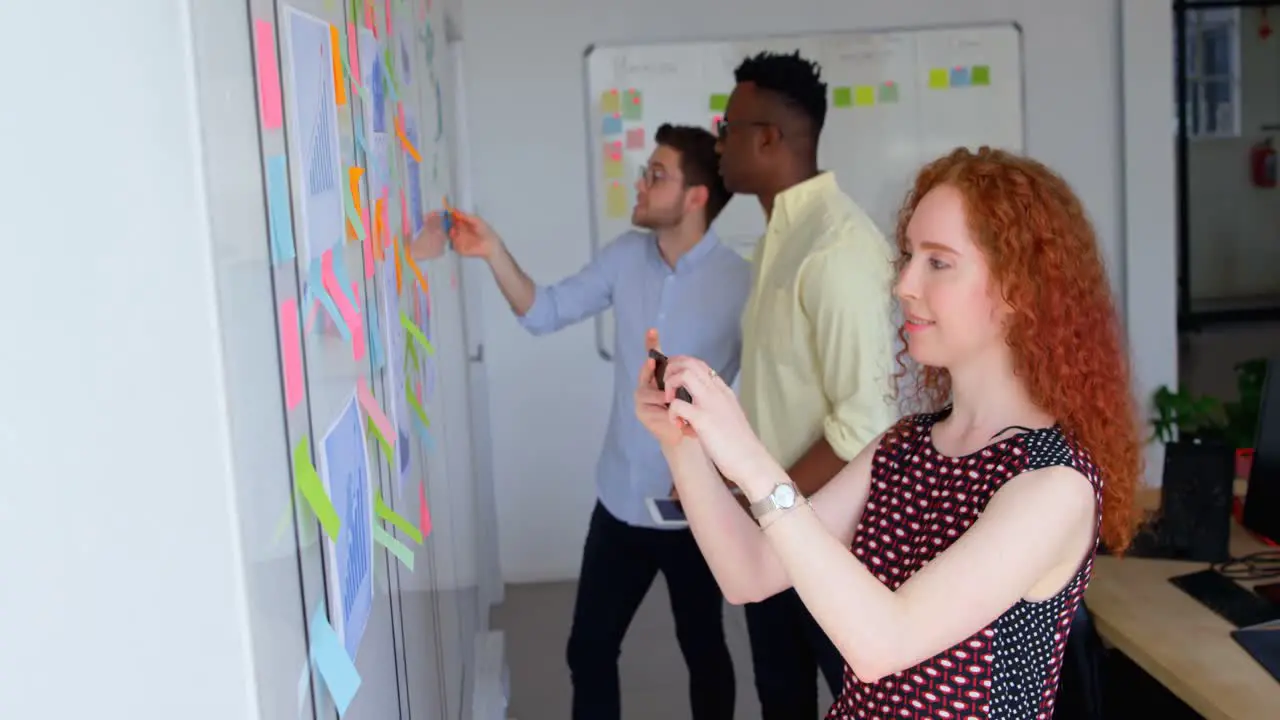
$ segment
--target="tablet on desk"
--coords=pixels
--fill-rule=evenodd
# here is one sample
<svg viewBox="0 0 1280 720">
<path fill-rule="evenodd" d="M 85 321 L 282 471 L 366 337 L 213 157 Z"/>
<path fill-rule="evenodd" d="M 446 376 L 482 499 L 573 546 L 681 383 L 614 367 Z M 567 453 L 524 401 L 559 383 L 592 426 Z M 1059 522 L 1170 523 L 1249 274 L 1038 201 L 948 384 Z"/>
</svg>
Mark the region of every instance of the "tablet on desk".
<svg viewBox="0 0 1280 720">
<path fill-rule="evenodd" d="M 663 527 L 688 527 L 688 521 L 679 500 L 668 497 L 656 498 L 651 497 L 646 500 L 651 516 L 656 524 Z"/>
</svg>

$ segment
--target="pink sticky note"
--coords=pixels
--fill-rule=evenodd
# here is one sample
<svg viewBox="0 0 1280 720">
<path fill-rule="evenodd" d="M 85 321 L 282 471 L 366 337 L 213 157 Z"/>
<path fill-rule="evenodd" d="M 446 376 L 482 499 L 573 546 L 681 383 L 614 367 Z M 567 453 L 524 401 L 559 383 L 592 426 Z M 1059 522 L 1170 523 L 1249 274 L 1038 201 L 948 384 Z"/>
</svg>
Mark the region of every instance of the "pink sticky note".
<svg viewBox="0 0 1280 720">
<path fill-rule="evenodd" d="M 432 529 L 431 517 L 426 498 L 425 485 L 425 481 L 419 484 L 420 518 L 420 531 L 424 537 L 429 536 Z"/>
<path fill-rule="evenodd" d="M 358 361 L 363 358 L 365 341 L 361 317 L 352 305 L 345 291 L 339 283 L 333 271 L 333 251 L 326 251 L 322 257 L 322 280 L 324 287 L 329 293 L 334 303 L 351 333 L 354 359 Z"/>
<path fill-rule="evenodd" d="M 302 398 L 304 393 L 304 386 L 301 356 L 301 342 L 299 324 L 299 309 L 295 299 L 289 298 L 280 303 L 278 320 L 287 409 L 293 409 Z"/>
<path fill-rule="evenodd" d="M 361 82 L 360 77 L 359 44 L 355 24 L 348 21 L 347 30 L 350 62 L 352 66 L 352 82 L 359 88 Z"/>
<path fill-rule="evenodd" d="M 255 58 L 261 121 L 265 130 L 274 130 L 282 127 L 282 112 L 281 87 L 275 45 L 274 29 L 270 22 L 263 20 L 254 20 Z"/>
<path fill-rule="evenodd" d="M 385 0 L 384 6 L 385 8 L 386 30 L 389 38 L 393 37 L 393 26 L 392 17 L 391 0 Z"/>
<path fill-rule="evenodd" d="M 645 136 L 643 128 L 633 128 L 626 131 L 626 146 L 628 150 L 642 150 L 645 146 Z"/>
<path fill-rule="evenodd" d="M 400 205 L 402 212 L 402 232 L 406 238 L 410 238 L 411 226 L 409 211 L 403 187 L 400 187 L 399 194 Z"/>
<path fill-rule="evenodd" d="M 396 438 L 394 427 L 377 402 L 370 389 L 365 378 L 361 377 L 357 385 L 357 393 L 358 401 L 365 411 L 367 415 L 377 428 L 387 442 L 394 443 Z"/>
</svg>

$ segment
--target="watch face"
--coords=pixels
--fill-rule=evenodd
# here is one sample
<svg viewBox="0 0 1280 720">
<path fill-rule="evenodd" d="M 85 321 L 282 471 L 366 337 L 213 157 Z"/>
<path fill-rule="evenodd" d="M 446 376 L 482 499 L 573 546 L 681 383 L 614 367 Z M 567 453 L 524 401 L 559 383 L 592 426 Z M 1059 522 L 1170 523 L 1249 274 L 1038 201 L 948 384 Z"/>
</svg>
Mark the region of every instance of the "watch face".
<svg viewBox="0 0 1280 720">
<path fill-rule="evenodd" d="M 775 504 L 779 507 L 784 509 L 792 507 L 795 504 L 796 496 L 795 488 L 790 485 L 780 485 L 774 489 L 773 497 Z"/>
</svg>

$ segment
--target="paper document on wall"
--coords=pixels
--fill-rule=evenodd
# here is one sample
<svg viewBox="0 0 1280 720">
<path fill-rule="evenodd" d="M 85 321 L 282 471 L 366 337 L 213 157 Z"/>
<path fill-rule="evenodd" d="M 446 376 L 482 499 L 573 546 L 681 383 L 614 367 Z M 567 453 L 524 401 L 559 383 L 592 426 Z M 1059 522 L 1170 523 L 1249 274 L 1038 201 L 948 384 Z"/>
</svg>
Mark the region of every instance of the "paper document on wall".
<svg viewBox="0 0 1280 720">
<path fill-rule="evenodd" d="M 355 659 L 372 610 L 373 596 L 372 570 L 373 556 L 373 496 L 369 473 L 366 437 L 354 388 L 348 401 L 325 435 L 320 446 L 320 473 L 327 492 L 342 522 L 337 540 L 328 542 L 327 560 L 332 581 L 328 584 L 330 605 L 338 610 L 335 627 L 349 656 Z"/>
</svg>

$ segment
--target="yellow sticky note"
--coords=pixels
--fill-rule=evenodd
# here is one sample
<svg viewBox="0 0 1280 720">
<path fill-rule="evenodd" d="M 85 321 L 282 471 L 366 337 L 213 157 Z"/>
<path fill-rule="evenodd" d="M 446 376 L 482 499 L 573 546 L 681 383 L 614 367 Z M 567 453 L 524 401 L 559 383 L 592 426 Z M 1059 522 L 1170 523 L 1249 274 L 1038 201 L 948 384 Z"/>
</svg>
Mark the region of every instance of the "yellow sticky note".
<svg viewBox="0 0 1280 720">
<path fill-rule="evenodd" d="M 600 107 L 602 113 L 609 114 L 619 113 L 621 110 L 621 96 L 617 89 L 602 91 L 600 102 Z"/>
<path fill-rule="evenodd" d="M 606 215 L 611 218 L 626 218 L 629 214 L 628 200 L 625 187 L 620 182 L 613 182 L 609 184 L 606 195 Z"/>
<path fill-rule="evenodd" d="M 614 180 L 624 178 L 625 174 L 624 164 L 622 160 L 617 158 L 606 158 L 604 164 L 604 174 L 606 179 Z"/>
<path fill-rule="evenodd" d="M 934 68 L 929 71 L 928 86 L 932 89 L 944 89 L 949 87 L 949 71 L 945 68 Z"/>
<path fill-rule="evenodd" d="M 874 86 L 856 86 L 854 94 L 854 102 L 855 106 L 870 106 L 875 105 L 876 91 Z"/>
</svg>

